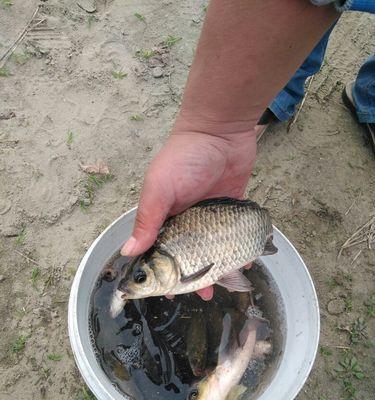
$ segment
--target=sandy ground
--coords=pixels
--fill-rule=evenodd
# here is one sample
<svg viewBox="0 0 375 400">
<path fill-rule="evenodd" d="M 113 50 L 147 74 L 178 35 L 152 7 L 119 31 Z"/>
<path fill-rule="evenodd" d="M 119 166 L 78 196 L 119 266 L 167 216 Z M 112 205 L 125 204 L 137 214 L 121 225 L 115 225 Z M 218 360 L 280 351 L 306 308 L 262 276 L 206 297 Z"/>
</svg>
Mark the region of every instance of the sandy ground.
<svg viewBox="0 0 375 400">
<path fill-rule="evenodd" d="M 97 12 L 89 15 L 72 0 L 49 0 L 42 2 L 34 22 L 37 26 L 25 38 L 5 67 L 0 80 L 0 399 L 84 399 L 83 383 L 76 369 L 67 336 L 67 303 L 74 272 L 89 245 L 105 226 L 137 202 L 143 174 L 147 164 L 159 149 L 175 116 L 204 16 L 203 3 L 199 1 L 97 1 Z M 369 220 L 375 209 L 375 161 L 369 148 L 364 145 L 363 132 L 341 102 L 340 94 L 345 82 L 353 78 L 362 61 L 375 50 L 375 17 L 361 14 L 347 14 L 342 20 L 333 35 L 324 67 L 312 84 L 310 93 L 297 121 L 288 132 L 284 124 L 271 129 L 260 145 L 258 162 L 249 189 L 250 196 L 258 201 L 266 201 L 276 223 L 295 244 L 310 268 L 319 295 L 322 318 L 321 350 L 311 376 L 299 396 L 298 400 L 372 399 L 375 391 L 374 315 L 375 311 L 375 253 L 364 246 L 352 247 L 336 259 L 341 245 L 356 229 Z M 11 45 L 30 19 L 38 3 L 34 0 L 14 1 L 12 6 L 0 0 L 0 55 Z M 79 164 L 105 161 L 110 167 L 113 177 L 108 183 L 91 184 Z M 145 62 L 135 55 L 138 50 L 142 56 L 169 36 L 183 38 L 167 51 Z M 346 358 L 349 364 L 340 374 L 336 371 Z M 136 12 L 146 17 L 144 22 L 134 16 Z M 152 66 L 162 67 L 162 71 L 152 70 Z"/>
</svg>

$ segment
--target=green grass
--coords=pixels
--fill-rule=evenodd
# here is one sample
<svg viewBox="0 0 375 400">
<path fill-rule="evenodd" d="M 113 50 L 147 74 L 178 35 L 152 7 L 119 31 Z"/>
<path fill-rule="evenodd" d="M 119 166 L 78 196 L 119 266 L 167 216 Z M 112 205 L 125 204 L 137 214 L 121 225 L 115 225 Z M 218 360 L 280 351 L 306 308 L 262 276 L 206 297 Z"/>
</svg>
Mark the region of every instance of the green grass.
<svg viewBox="0 0 375 400">
<path fill-rule="evenodd" d="M 143 117 L 140 115 L 137 114 L 130 116 L 130 120 L 133 121 L 139 121 L 143 120 Z"/>
<path fill-rule="evenodd" d="M 357 391 L 352 382 L 348 379 L 343 379 L 343 381 L 342 381 L 346 395 L 347 395 L 346 400 L 355 400 L 356 398 Z"/>
<path fill-rule="evenodd" d="M 76 395 L 75 400 L 96 400 L 95 396 L 90 392 L 90 390 L 84 387 L 83 387 L 80 392 Z"/>
<path fill-rule="evenodd" d="M 71 145 L 72 144 L 74 139 L 74 135 L 72 131 L 69 131 L 67 135 L 67 139 L 66 141 L 67 145 Z"/>
<path fill-rule="evenodd" d="M 16 316 L 21 319 L 22 318 L 26 315 L 27 312 L 25 307 L 22 307 L 22 308 L 15 311 Z"/>
<path fill-rule="evenodd" d="M 50 375 L 50 368 L 43 367 L 42 369 L 41 367 L 41 370 L 42 374 L 45 379 L 49 379 L 48 378 Z"/>
<path fill-rule="evenodd" d="M 345 310 L 348 311 L 352 311 L 353 308 L 352 299 L 350 296 L 348 296 L 344 299 L 345 305 Z"/>
<path fill-rule="evenodd" d="M 178 42 L 182 40 L 182 38 L 181 37 L 177 37 L 175 36 L 169 35 L 164 42 L 168 47 L 172 47 L 174 45 Z"/>
<path fill-rule="evenodd" d="M 145 60 L 149 59 L 156 54 L 154 50 L 150 50 L 140 49 L 141 50 L 137 50 L 135 54 L 137 58 L 142 59 L 140 60 Z"/>
<path fill-rule="evenodd" d="M 105 175 L 95 174 L 92 173 L 87 175 L 87 180 L 84 187 L 85 189 L 85 200 L 81 199 L 79 202 L 79 205 L 82 212 L 86 212 L 89 207 L 93 204 L 96 190 L 102 187 L 106 183 L 113 179 L 113 175 L 109 174 Z"/>
<path fill-rule="evenodd" d="M 353 377 L 359 380 L 363 380 L 365 378 L 365 374 L 363 373 L 362 369 L 358 363 L 358 361 L 355 356 L 351 356 L 347 355 L 341 360 L 340 359 L 339 365 L 336 369 L 336 370 L 339 374 L 345 378 L 349 378 Z"/>
<path fill-rule="evenodd" d="M 15 241 L 17 245 L 23 245 L 25 243 L 27 235 L 26 230 L 27 229 L 23 228 L 22 229 L 18 235 L 17 236 Z"/>
<path fill-rule="evenodd" d="M 324 356 L 331 356 L 333 354 L 331 350 L 328 347 L 324 346 L 320 346 L 320 354 Z"/>
<path fill-rule="evenodd" d="M 330 277 L 327 281 L 327 285 L 328 285 L 330 289 L 336 288 L 336 287 L 340 286 L 340 284 L 337 280 L 336 278 L 332 277 Z"/>
<path fill-rule="evenodd" d="M 122 79 L 126 77 L 127 77 L 128 74 L 123 72 L 124 71 L 118 70 L 113 70 L 111 73 L 114 78 L 117 79 Z"/>
<path fill-rule="evenodd" d="M 61 361 L 63 357 L 62 355 L 54 354 L 48 354 L 47 357 L 49 360 L 54 361 Z"/>
<path fill-rule="evenodd" d="M 367 338 L 365 331 L 366 329 L 366 325 L 364 320 L 361 316 L 352 323 L 350 327 L 349 332 L 350 343 L 352 344 L 356 344 L 360 342 L 363 339 Z"/>
<path fill-rule="evenodd" d="M 0 4 L 4 6 L 5 7 L 9 7 L 13 5 L 12 1 L 10 0 L 0 0 Z"/>
<path fill-rule="evenodd" d="M 24 64 L 30 59 L 30 54 L 24 52 L 22 53 L 14 53 L 11 55 L 11 59 L 17 64 L 23 65 Z"/>
<path fill-rule="evenodd" d="M 0 77 L 7 77 L 10 75 L 10 71 L 7 68 L 3 67 L 4 68 L 0 68 Z"/>
<path fill-rule="evenodd" d="M 33 287 L 36 287 L 36 284 L 40 276 L 41 271 L 39 267 L 34 267 L 31 272 L 31 276 L 30 280 L 32 284 Z"/>
<path fill-rule="evenodd" d="M 136 12 L 135 14 L 134 12 L 134 16 L 140 21 L 145 22 L 145 17 L 141 14 Z"/>
<path fill-rule="evenodd" d="M 369 318 L 373 318 L 375 315 L 375 305 L 368 303 L 370 304 L 365 304 L 366 309 L 365 314 L 366 312 L 366 317 Z"/>
<path fill-rule="evenodd" d="M 25 348 L 27 340 L 28 340 L 29 336 L 21 335 L 13 342 L 10 349 L 12 353 L 17 353 L 21 351 Z"/>
<path fill-rule="evenodd" d="M 93 22 L 96 22 L 97 20 L 97 18 L 93 15 L 89 15 L 87 19 L 87 23 L 89 30 L 92 26 Z"/>
</svg>

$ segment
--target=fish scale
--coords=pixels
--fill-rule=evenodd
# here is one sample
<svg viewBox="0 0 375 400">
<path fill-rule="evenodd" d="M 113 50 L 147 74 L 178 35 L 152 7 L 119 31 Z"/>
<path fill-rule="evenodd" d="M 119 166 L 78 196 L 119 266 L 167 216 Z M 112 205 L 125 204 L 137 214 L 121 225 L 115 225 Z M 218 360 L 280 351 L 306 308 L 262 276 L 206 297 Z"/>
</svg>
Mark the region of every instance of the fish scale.
<svg viewBox="0 0 375 400">
<path fill-rule="evenodd" d="M 263 253 L 267 239 L 272 235 L 272 224 L 267 210 L 248 200 L 218 199 L 199 203 L 181 214 L 171 218 L 165 223 L 164 228 L 157 240 L 155 248 L 165 252 L 173 257 L 183 277 L 188 277 L 197 273 L 212 263 L 215 265 L 201 278 L 189 283 L 183 283 L 187 291 L 193 290 L 197 287 L 202 287 L 202 284 L 209 285 L 214 283 L 233 270 L 237 269 L 259 257 Z"/>
</svg>

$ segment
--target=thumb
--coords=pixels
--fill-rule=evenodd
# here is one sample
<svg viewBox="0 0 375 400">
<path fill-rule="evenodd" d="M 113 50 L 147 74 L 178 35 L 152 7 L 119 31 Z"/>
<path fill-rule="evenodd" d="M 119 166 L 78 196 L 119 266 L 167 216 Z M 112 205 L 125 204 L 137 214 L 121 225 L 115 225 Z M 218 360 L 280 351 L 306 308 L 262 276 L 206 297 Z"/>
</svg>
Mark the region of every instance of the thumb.
<svg viewBox="0 0 375 400">
<path fill-rule="evenodd" d="M 137 256 L 148 250 L 154 243 L 161 228 L 169 212 L 171 204 L 171 200 L 163 190 L 161 186 L 154 183 L 149 183 L 151 180 L 146 177 L 145 183 L 142 192 L 136 217 L 135 224 L 132 235 L 122 248 L 121 254 L 125 256 Z"/>
</svg>

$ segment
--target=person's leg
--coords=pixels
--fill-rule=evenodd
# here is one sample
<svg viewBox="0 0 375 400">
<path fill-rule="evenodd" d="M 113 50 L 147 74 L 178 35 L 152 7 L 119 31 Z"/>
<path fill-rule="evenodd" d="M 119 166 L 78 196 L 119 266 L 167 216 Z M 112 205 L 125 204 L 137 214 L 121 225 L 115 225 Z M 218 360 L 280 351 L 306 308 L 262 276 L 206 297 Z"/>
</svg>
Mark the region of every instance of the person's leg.
<svg viewBox="0 0 375 400">
<path fill-rule="evenodd" d="M 323 62 L 329 38 L 331 33 L 337 22 L 337 20 L 327 31 L 297 71 L 287 84 L 278 94 L 262 115 L 259 120 L 255 128 L 258 142 L 259 141 L 270 123 L 286 121 L 294 115 L 296 107 L 303 99 L 305 88 L 305 83 L 308 77 L 317 73 L 320 69 Z"/>
<path fill-rule="evenodd" d="M 360 69 L 356 79 L 354 83 L 352 92 L 355 105 L 356 111 L 357 116 L 360 123 L 375 123 L 375 54 L 367 59 Z"/>
<path fill-rule="evenodd" d="M 308 77 L 312 76 L 319 71 L 323 62 L 328 42 L 329 37 L 336 23 L 335 22 L 325 34 L 292 78 L 283 89 L 282 89 L 269 106 L 269 108 L 279 121 L 285 121 L 291 118 L 294 114 L 297 106 L 303 99 L 305 91 L 305 83 Z"/>
<path fill-rule="evenodd" d="M 373 55 L 362 65 L 355 81 L 347 84 L 342 95 L 344 103 L 353 113 L 356 117 L 359 123 L 365 127 L 369 141 L 375 154 L 375 55 Z"/>
</svg>

